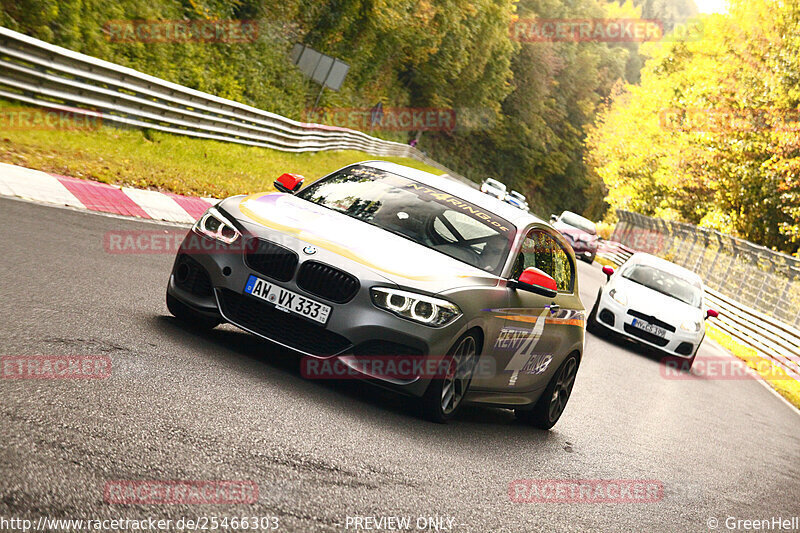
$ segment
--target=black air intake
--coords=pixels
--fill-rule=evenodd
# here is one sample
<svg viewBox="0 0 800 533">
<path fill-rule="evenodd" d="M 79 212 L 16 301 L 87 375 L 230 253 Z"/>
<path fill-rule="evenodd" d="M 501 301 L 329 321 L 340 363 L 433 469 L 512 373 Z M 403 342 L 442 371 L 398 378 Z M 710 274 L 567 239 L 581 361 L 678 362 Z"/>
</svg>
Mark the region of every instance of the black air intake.
<svg viewBox="0 0 800 533">
<path fill-rule="evenodd" d="M 297 285 L 309 293 L 337 303 L 345 303 L 351 300 L 359 290 L 359 282 L 355 277 L 334 267 L 314 261 L 306 261 L 301 266 L 297 278 Z"/>
<path fill-rule="evenodd" d="M 245 262 L 252 269 L 274 280 L 286 282 L 293 278 L 298 262 L 298 257 L 295 252 L 284 247 L 267 240 L 259 239 L 255 239 L 256 242 L 251 241 L 247 243 L 245 254 Z"/>
</svg>

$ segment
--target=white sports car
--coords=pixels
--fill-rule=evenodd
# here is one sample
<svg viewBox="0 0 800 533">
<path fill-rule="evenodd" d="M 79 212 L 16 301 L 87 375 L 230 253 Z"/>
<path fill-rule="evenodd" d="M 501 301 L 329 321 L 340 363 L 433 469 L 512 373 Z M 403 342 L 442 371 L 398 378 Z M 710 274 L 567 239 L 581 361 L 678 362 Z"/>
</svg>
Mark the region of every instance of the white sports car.
<svg viewBox="0 0 800 533">
<path fill-rule="evenodd" d="M 484 193 L 504 201 L 507 193 L 507 189 L 505 185 L 497 180 L 491 178 L 487 178 L 481 185 L 480 190 Z"/>
<path fill-rule="evenodd" d="M 599 291 L 597 299 L 587 321 L 587 329 L 594 333 L 612 332 L 684 359 L 683 368 L 690 369 L 705 334 L 704 319 L 718 316 L 718 311 L 704 308 L 704 287 L 701 279 L 697 274 L 666 260 L 644 253 L 636 253 L 616 272 L 610 267 L 604 267 L 603 271 L 609 280 Z"/>
</svg>

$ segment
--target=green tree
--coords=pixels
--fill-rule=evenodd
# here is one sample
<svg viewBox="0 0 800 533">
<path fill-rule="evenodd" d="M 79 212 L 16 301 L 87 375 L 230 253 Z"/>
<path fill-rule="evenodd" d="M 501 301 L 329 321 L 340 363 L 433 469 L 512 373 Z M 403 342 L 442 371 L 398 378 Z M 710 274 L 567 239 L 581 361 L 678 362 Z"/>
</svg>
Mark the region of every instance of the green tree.
<svg viewBox="0 0 800 533">
<path fill-rule="evenodd" d="M 797 252 L 798 246 L 800 152 L 797 115 L 800 104 L 798 81 L 798 61 L 800 5 L 789 3 L 780 4 L 769 0 L 733 1 L 728 14 L 706 17 L 703 40 L 649 45 L 642 50 L 650 56 L 643 71 L 641 86 L 623 86 L 600 116 L 588 139 L 587 163 L 605 183 L 609 191 L 607 201 L 612 206 L 713 227 L 780 250 Z"/>
</svg>

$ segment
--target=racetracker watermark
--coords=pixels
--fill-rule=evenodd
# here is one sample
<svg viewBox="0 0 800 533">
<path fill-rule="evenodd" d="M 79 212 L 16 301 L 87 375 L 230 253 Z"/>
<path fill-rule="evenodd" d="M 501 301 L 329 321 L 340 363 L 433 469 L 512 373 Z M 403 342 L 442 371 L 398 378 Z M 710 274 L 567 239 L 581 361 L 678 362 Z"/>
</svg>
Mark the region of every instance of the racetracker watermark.
<svg viewBox="0 0 800 533">
<path fill-rule="evenodd" d="M 521 18 L 511 22 L 509 29 L 510 39 L 525 43 L 558 42 L 642 42 L 666 40 L 699 40 L 703 34 L 703 23 L 699 20 L 690 20 L 685 23 L 675 25 L 671 33 L 665 34 L 663 21 L 653 19 L 617 18 L 566 19 L 554 18 Z"/>
<path fill-rule="evenodd" d="M 468 376 L 470 369 L 463 366 L 458 368 L 451 356 L 384 355 L 356 355 L 322 359 L 306 356 L 301 361 L 301 375 L 307 379 L 366 379 L 373 377 L 393 380 L 406 381 L 418 379 L 442 379 L 463 378 Z M 488 378 L 497 376 L 495 359 L 491 357 L 482 357 L 472 366 L 472 377 Z"/>
<path fill-rule="evenodd" d="M 252 504 L 258 501 L 259 493 L 257 484 L 251 481 L 207 481 L 185 480 L 152 480 L 148 481 L 134 480 L 117 480 L 106 482 L 104 490 L 104 501 L 111 504 L 237 504 L 241 503 Z"/>
<path fill-rule="evenodd" d="M 267 515 L 255 516 L 219 516 L 215 515 L 184 517 L 173 519 L 154 518 L 150 517 L 142 518 L 61 518 L 39 515 L 38 520 L 24 519 L 14 517 L 8 518 L 0 515 L 0 531 L 38 531 L 51 532 L 109 531 L 116 533 L 122 531 L 174 531 L 183 532 L 228 530 L 237 531 L 267 531 L 280 529 L 280 519 L 276 516 Z"/>
<path fill-rule="evenodd" d="M 547 479 L 543 480 L 529 479 L 527 480 L 515 480 L 510 483 L 508 489 L 509 497 L 513 503 L 653 503 L 661 501 L 663 497 L 663 483 L 656 480 L 642 480 L 620 479 L 616 480 L 592 479 Z"/>
<path fill-rule="evenodd" d="M 384 108 L 349 108 L 307 109 L 302 113 L 302 119 L 306 122 L 359 130 L 406 131 L 453 131 L 457 125 L 457 114 L 454 109 L 436 108 L 386 107 Z"/>
<path fill-rule="evenodd" d="M 663 378 L 673 380 L 688 380 L 700 378 L 711 380 L 758 380 L 762 379 L 775 380 L 791 380 L 796 379 L 779 366 L 766 359 L 755 360 L 750 363 L 756 368 L 751 368 L 741 360 L 723 357 L 704 357 L 696 359 L 692 364 L 686 359 L 674 356 L 661 359 L 660 373 Z"/>
<path fill-rule="evenodd" d="M 195 255 L 212 254 L 240 254 L 244 252 L 252 252 L 258 249 L 258 241 L 254 239 L 247 239 L 240 237 L 230 244 L 186 230 L 112 230 L 104 233 L 103 244 L 105 252 L 112 254 L 142 254 L 146 255 L 159 254 L 174 254 L 181 251 Z"/>
<path fill-rule="evenodd" d="M 139 42 L 146 43 L 225 43 L 231 44 L 250 43 L 257 41 L 259 34 L 259 25 L 255 20 L 219 19 L 217 20 L 110 20 L 105 23 L 103 29 L 107 40 L 112 42 L 127 43 Z"/>
<path fill-rule="evenodd" d="M 9 355 L 0 357 L 0 376 L 4 379 L 105 379 L 111 375 L 112 366 L 110 356 L 84 356 L 80 355 L 68 356 L 13 356 Z"/>
<path fill-rule="evenodd" d="M 102 114 L 95 111 L 76 108 L 49 108 L 39 109 L 10 107 L 0 109 L 0 129 L 21 131 L 30 130 L 98 130 L 102 125 Z"/>
<path fill-rule="evenodd" d="M 670 108 L 659 111 L 659 122 L 661 127 L 666 130 L 675 131 L 707 133 L 756 132 L 763 131 L 800 132 L 800 110 L 794 109 L 762 108 L 747 108 L 743 109 L 723 108 Z"/>
</svg>

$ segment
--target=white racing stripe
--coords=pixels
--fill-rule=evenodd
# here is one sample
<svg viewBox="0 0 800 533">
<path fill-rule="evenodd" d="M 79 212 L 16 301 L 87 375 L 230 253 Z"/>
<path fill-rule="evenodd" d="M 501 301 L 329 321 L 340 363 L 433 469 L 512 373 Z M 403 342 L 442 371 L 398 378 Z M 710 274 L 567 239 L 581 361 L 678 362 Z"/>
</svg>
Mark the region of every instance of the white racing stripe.
<svg viewBox="0 0 800 533">
<path fill-rule="evenodd" d="M 0 163 L 0 195 L 13 196 L 36 201 L 65 205 L 82 209 L 86 209 L 85 205 L 81 202 L 65 187 L 54 177 L 43 172 L 18 166 Z"/>
<path fill-rule="evenodd" d="M 179 205 L 172 198 L 157 191 L 145 190 L 123 187 L 122 190 L 129 198 L 137 204 L 153 219 L 180 222 L 193 223 L 194 219 Z"/>
</svg>

